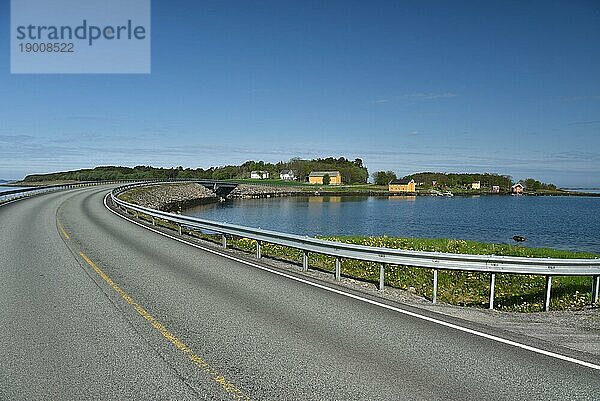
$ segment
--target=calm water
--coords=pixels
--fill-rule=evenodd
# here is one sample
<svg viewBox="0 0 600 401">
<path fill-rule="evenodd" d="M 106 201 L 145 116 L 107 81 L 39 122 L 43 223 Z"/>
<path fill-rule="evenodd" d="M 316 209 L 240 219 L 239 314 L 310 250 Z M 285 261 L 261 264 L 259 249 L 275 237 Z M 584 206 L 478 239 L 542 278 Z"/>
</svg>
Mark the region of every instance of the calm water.
<svg viewBox="0 0 600 401">
<path fill-rule="evenodd" d="M 26 188 L 27 187 L 22 187 L 8 186 L 4 186 L 0 185 L 0 192 L 13 190 Z"/>
<path fill-rule="evenodd" d="M 304 197 L 234 200 L 219 204 L 206 205 L 187 210 L 185 214 L 218 221 L 305 235 L 378 235 L 439 238 L 456 238 L 498 243 L 512 243 L 513 235 L 520 235 L 528 238 L 527 246 L 589 251 L 600 254 L 600 198 L 586 197 L 523 197 L 501 196 L 463 197 L 330 197 Z"/>
<path fill-rule="evenodd" d="M 600 189 L 593 188 L 595 189 L 589 189 L 585 188 L 583 189 L 574 189 L 574 191 L 588 193 L 596 194 L 600 194 Z"/>
</svg>

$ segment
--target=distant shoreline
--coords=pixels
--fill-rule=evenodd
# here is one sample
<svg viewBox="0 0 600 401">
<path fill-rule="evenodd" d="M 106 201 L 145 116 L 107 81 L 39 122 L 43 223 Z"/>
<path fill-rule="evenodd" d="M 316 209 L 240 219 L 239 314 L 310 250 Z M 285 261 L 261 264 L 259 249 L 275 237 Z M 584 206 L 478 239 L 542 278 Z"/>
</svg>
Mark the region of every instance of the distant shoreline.
<svg viewBox="0 0 600 401">
<path fill-rule="evenodd" d="M 238 183 L 246 187 L 252 187 L 256 190 L 242 192 L 242 193 L 230 197 L 236 199 L 264 198 L 298 196 L 386 196 L 390 197 L 411 196 L 441 196 L 423 191 L 418 191 L 414 193 L 399 193 L 375 188 L 371 189 L 362 184 L 353 189 L 351 185 L 344 186 L 341 188 L 321 186 L 295 185 L 273 185 L 275 184 L 262 185 L 258 182 L 247 182 L 239 179 Z M 554 191 L 549 191 L 525 193 L 521 196 L 565 196 L 588 197 L 600 197 L 600 192 L 585 192 L 582 190 L 595 190 L 592 188 L 567 188 Z M 0 185 L 8 187 L 30 187 L 71 183 L 76 181 L 37 181 L 33 182 L 19 181 L 15 181 L 8 183 L 0 183 Z M 463 191 L 455 191 L 452 195 L 461 197 L 484 196 L 511 196 L 510 192 L 495 193 L 484 191 L 479 192 Z"/>
<path fill-rule="evenodd" d="M 394 197 L 414 197 L 419 196 L 446 197 L 423 191 L 402 193 L 379 190 L 367 190 L 337 189 L 330 187 L 323 188 L 323 187 L 312 188 L 304 186 L 300 186 L 296 187 L 292 186 L 278 188 L 285 188 L 290 190 L 288 191 L 279 190 L 277 191 L 272 190 L 273 186 L 261 186 L 255 183 L 256 190 L 249 192 L 244 191 L 244 193 L 231 196 L 232 199 L 250 199 L 280 197 L 319 196 L 371 196 Z M 600 197 L 600 193 L 592 193 L 560 191 L 554 192 L 528 193 L 518 196 L 560 196 L 567 197 L 571 196 L 578 197 Z M 453 196 L 463 197 L 484 196 L 512 196 L 512 193 L 500 193 L 482 192 L 478 193 L 464 192 L 454 192 Z"/>
</svg>

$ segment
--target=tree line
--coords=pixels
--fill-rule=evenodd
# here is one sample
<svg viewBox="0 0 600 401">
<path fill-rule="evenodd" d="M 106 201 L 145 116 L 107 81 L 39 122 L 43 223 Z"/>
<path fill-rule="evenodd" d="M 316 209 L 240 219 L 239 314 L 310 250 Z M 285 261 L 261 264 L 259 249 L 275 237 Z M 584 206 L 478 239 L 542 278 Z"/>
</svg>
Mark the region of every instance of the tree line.
<svg viewBox="0 0 600 401">
<path fill-rule="evenodd" d="M 230 165 L 206 168 L 185 168 L 181 166 L 170 168 L 143 166 L 128 167 L 120 166 L 102 166 L 91 169 L 85 169 L 45 174 L 28 175 L 24 180 L 29 182 L 44 181 L 72 181 L 123 180 L 164 179 L 214 179 L 218 180 L 233 179 L 248 179 L 252 171 L 268 171 L 271 178 L 279 179 L 279 173 L 283 170 L 292 170 L 296 176 L 298 181 L 306 181 L 311 171 L 340 171 L 344 183 L 366 183 L 369 177 L 368 170 L 363 164 L 362 160 L 358 158 L 352 161 L 343 157 L 337 158 L 329 157 L 309 160 L 294 158 L 286 162 L 282 161 L 275 163 L 267 163 L 263 161 L 248 161 L 240 165 Z"/>
<path fill-rule="evenodd" d="M 528 178 L 520 182 L 525 186 L 526 189 L 535 191 L 540 190 L 556 190 L 557 188 L 555 184 L 541 182 L 532 178 Z"/>
<path fill-rule="evenodd" d="M 512 178 L 509 176 L 486 173 L 482 174 L 476 173 L 444 173 L 422 172 L 404 176 L 403 179 L 409 180 L 413 179 L 417 184 L 422 184 L 423 187 L 431 187 L 435 181 L 436 186 L 445 187 L 463 187 L 469 185 L 474 182 L 480 181 L 483 187 L 489 187 L 497 185 L 503 188 L 509 188 L 512 184 Z M 388 185 L 389 182 L 397 178 L 396 174 L 392 171 L 378 171 L 372 174 L 373 182 L 377 185 Z"/>
<path fill-rule="evenodd" d="M 513 184 L 512 176 L 487 173 L 444 173 L 422 172 L 405 176 L 404 179 L 413 179 L 417 184 L 421 184 L 425 188 L 432 187 L 435 181 L 436 187 L 444 187 L 453 188 L 469 186 L 475 182 L 481 182 L 482 187 L 487 187 L 498 186 L 503 189 L 509 189 Z M 525 188 L 531 191 L 544 190 L 556 190 L 557 188 L 555 184 L 541 182 L 532 178 L 519 181 Z M 385 186 L 392 180 L 397 178 L 396 174 L 392 171 L 377 171 L 372 174 L 373 182 L 377 185 Z"/>
<path fill-rule="evenodd" d="M 481 182 L 481 187 L 487 187 L 498 186 L 505 189 L 510 188 L 512 184 L 512 177 L 506 175 L 502 175 L 490 173 L 444 173 L 422 172 L 405 176 L 404 179 L 413 179 L 417 183 L 423 183 L 423 187 L 432 186 L 433 182 L 436 181 L 436 186 L 449 187 L 461 187 L 468 186 L 475 182 Z"/>
</svg>

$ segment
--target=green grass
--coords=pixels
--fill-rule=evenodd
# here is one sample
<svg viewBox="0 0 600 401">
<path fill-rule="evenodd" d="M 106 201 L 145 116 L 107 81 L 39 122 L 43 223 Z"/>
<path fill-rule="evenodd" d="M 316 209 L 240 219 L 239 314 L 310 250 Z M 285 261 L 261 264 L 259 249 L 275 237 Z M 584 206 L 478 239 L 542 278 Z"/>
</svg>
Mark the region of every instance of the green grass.
<svg viewBox="0 0 600 401">
<path fill-rule="evenodd" d="M 365 245 L 413 250 L 473 254 L 490 254 L 510 256 L 566 258 L 598 258 L 596 254 L 581 252 L 573 252 L 543 248 L 528 248 L 519 246 L 492 244 L 458 240 L 379 237 L 326 237 L 322 239 Z M 524 312 L 534 312 L 543 310 L 545 280 L 543 276 L 509 274 L 497 274 L 495 304 L 496 310 Z M 490 274 L 485 273 L 450 271 L 440 271 L 438 275 L 438 300 L 456 305 L 484 308 L 488 306 Z M 592 277 L 558 277 L 553 278 L 551 309 L 555 310 L 574 309 L 581 309 L 590 303 Z M 388 265 L 386 269 L 385 280 L 386 285 L 407 290 L 411 289 L 419 295 L 431 299 L 433 288 L 433 269 Z M 376 284 L 379 279 L 379 264 L 352 260 L 342 260 L 342 274 Z M 262 255 L 297 263 L 301 263 L 302 251 L 273 244 L 262 244 Z M 311 267 L 333 272 L 335 264 L 335 258 L 311 253 L 308 261 Z M 228 241 L 231 246 L 249 252 L 255 252 L 256 244 L 254 240 L 231 237 Z M 212 239 L 216 242 L 221 242 L 219 237 Z"/>
<path fill-rule="evenodd" d="M 134 200 L 133 195 L 135 195 L 147 192 L 147 188 L 134 188 L 121 193 L 117 196 L 120 200 L 133 204 L 139 204 Z"/>
<path fill-rule="evenodd" d="M 354 184 L 332 185 L 328 185 L 310 184 L 306 182 L 291 181 L 272 179 L 267 179 L 263 180 L 257 179 L 233 179 L 231 180 L 225 180 L 242 184 L 273 185 L 277 186 L 296 187 L 311 192 L 316 190 L 328 192 L 329 191 L 333 192 L 340 191 L 355 191 L 359 192 L 378 191 L 388 191 L 388 186 L 377 186 L 373 184 Z"/>
<path fill-rule="evenodd" d="M 586 252 L 577 252 L 558 250 L 547 248 L 530 248 L 522 246 L 503 244 L 496 244 L 462 240 L 446 239 L 412 238 L 390 237 L 385 236 L 381 237 L 338 236 L 336 237 L 323 237 L 323 239 L 361 245 L 420 251 L 483 255 L 512 256 L 539 258 L 596 258 L 599 256 L 592 253 Z"/>
<path fill-rule="evenodd" d="M 310 185 L 310 191 L 318 190 L 320 192 L 366 192 L 364 193 L 373 192 L 387 192 L 389 187 L 385 186 L 379 186 L 372 184 L 361 184 L 339 185 L 331 185 L 329 186 L 315 185 Z"/>
</svg>

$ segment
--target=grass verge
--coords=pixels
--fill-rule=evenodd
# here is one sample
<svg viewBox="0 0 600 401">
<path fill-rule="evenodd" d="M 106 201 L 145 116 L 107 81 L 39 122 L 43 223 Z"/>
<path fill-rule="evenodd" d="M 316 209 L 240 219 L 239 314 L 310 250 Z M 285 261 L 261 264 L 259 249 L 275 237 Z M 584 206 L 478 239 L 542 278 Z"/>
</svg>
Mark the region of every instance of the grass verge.
<svg viewBox="0 0 600 401">
<path fill-rule="evenodd" d="M 438 239 L 401 238 L 385 237 L 321 237 L 326 240 L 371 246 L 411 250 L 465 254 L 491 254 L 495 255 L 543 258 L 599 258 L 597 254 L 582 252 L 574 252 L 544 248 L 530 248 L 512 245 L 503 245 L 460 240 Z M 495 310 L 518 312 L 539 312 L 543 310 L 545 287 L 545 280 L 544 276 L 509 274 L 496 274 Z M 440 270 L 438 276 L 438 300 L 455 305 L 473 307 L 488 308 L 490 274 L 484 273 Z M 551 306 L 552 310 L 575 310 L 587 307 L 591 300 L 592 277 L 565 277 L 555 276 L 553 280 Z M 433 289 L 433 269 L 388 265 L 385 272 L 385 285 L 410 291 L 431 300 Z M 342 263 L 342 274 L 360 280 L 377 284 L 379 279 L 379 265 L 375 263 L 344 259 Z M 303 254 L 300 250 L 273 244 L 263 243 L 261 250 L 263 256 L 300 264 Z M 309 266 L 333 273 L 336 258 L 312 253 L 309 256 Z M 256 251 L 256 240 L 228 236 L 228 246 L 251 254 Z M 185 234 L 220 244 L 222 236 L 205 234 L 195 230 L 183 229 Z M 156 224 L 173 230 L 178 230 L 178 226 L 167 221 L 156 219 Z M 140 214 L 139 218 L 151 222 L 151 217 Z"/>
</svg>

